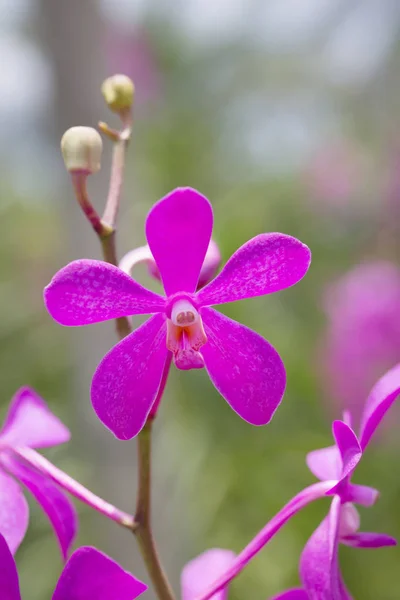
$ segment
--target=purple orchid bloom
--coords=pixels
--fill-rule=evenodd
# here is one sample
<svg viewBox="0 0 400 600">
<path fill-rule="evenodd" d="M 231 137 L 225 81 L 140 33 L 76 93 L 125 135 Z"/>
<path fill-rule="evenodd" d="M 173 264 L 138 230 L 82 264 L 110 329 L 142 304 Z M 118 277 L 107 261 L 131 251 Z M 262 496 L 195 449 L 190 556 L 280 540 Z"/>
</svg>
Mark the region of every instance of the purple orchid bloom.
<svg viewBox="0 0 400 600">
<path fill-rule="evenodd" d="M 29 509 L 21 488 L 13 477 L 20 481 L 33 495 L 49 518 L 59 542 L 63 557 L 65 558 L 72 543 L 77 529 L 77 519 L 74 507 L 69 500 L 54 483 L 45 477 L 42 473 L 20 457 L 18 452 L 26 449 L 43 448 L 64 443 L 70 439 L 70 432 L 48 408 L 45 403 L 31 388 L 23 387 L 16 393 L 11 403 L 4 425 L 0 432 L 0 531 L 6 539 L 11 551 L 15 553 L 26 533 L 29 517 Z"/>
<path fill-rule="evenodd" d="M 387 261 L 374 261 L 358 265 L 328 287 L 325 296 L 324 307 L 328 317 L 328 327 L 320 354 L 323 360 L 324 386 L 328 383 L 335 404 L 342 403 L 342 407 L 348 408 L 356 419 L 360 418 L 364 400 L 376 380 L 400 361 L 399 337 L 400 333 L 400 321 L 398 308 L 400 303 L 400 270 L 397 265 Z"/>
<path fill-rule="evenodd" d="M 286 379 L 283 363 L 275 349 L 257 333 L 217 312 L 210 306 L 276 292 L 296 284 L 307 272 L 310 262 L 310 249 L 295 238 L 279 233 L 261 234 L 250 240 L 235 252 L 223 269 L 209 284 L 196 292 L 200 273 L 211 237 L 213 221 L 212 206 L 206 198 L 192 188 L 178 188 L 157 203 L 146 218 L 146 233 L 148 244 L 162 279 L 166 297 L 154 293 L 141 286 L 118 268 L 101 261 L 79 260 L 71 263 L 56 274 L 44 293 L 46 307 L 55 320 L 65 326 L 79 326 L 137 314 L 155 314 L 140 327 L 118 344 L 103 358 L 94 375 L 91 392 L 93 406 L 100 420 L 120 439 L 131 439 L 141 430 L 156 398 L 166 363 L 172 354 L 175 365 L 182 370 L 205 367 L 214 385 L 235 411 L 246 421 L 254 425 L 265 425 L 270 421 L 283 396 Z"/>
<path fill-rule="evenodd" d="M 81 547 L 74 552 L 63 569 L 51 600 L 116 600 L 134 600 L 147 589 L 146 585 L 124 570 L 113 560 L 93 547 Z M 0 595 L 3 600 L 21 600 L 18 574 L 15 561 L 4 537 L 0 533 Z"/>
<path fill-rule="evenodd" d="M 229 550 L 216 548 L 208 550 L 185 565 L 181 575 L 182 600 L 196 600 L 209 586 L 214 581 L 233 565 L 236 558 L 236 554 Z M 291 589 L 271 598 L 271 600 L 308 600 L 308 597 L 304 591 L 300 589 Z M 212 596 L 212 600 L 226 600 L 228 593 L 228 587 L 226 586 Z"/>
<path fill-rule="evenodd" d="M 337 478 L 337 482 L 326 494 L 334 496 L 329 513 L 309 540 L 302 554 L 300 565 L 300 572 L 303 585 L 311 599 L 318 598 L 325 600 L 349 600 L 351 597 L 346 589 L 341 577 L 338 560 L 338 542 L 351 546 L 361 548 L 376 548 L 396 545 L 396 540 L 390 536 L 379 533 L 359 532 L 360 518 L 352 502 L 371 507 L 378 497 L 378 491 L 366 486 L 356 485 L 351 482 L 352 475 L 366 448 L 386 413 L 400 393 L 400 363 L 384 375 L 376 384 L 369 395 L 365 404 L 358 436 L 352 431 L 349 413 L 345 414 L 343 421 L 334 421 L 333 426 L 334 446 L 314 451 L 307 455 L 307 464 L 314 475 L 323 481 Z"/>
<path fill-rule="evenodd" d="M 340 573 L 338 559 L 338 543 L 361 548 L 374 548 L 396 545 L 396 540 L 387 534 L 359 532 L 360 520 L 353 502 L 366 506 L 373 505 L 379 493 L 370 487 L 351 483 L 351 477 L 366 448 L 386 413 L 400 393 L 400 363 L 384 375 L 376 384 L 369 395 L 365 404 L 358 438 L 351 428 L 349 414 L 346 413 L 344 421 L 334 421 L 333 428 L 335 446 L 314 451 L 308 454 L 307 463 L 312 473 L 322 480 L 303 490 L 288 502 L 263 528 L 215 579 L 198 594 L 196 600 L 208 600 L 227 586 L 292 517 L 310 503 L 327 495 L 333 495 L 331 507 L 328 515 L 313 534 L 303 551 L 300 563 L 300 573 L 304 591 L 301 597 L 310 600 L 351 600 Z"/>
<path fill-rule="evenodd" d="M 20 487 L 13 477 L 20 481 L 32 494 L 41 506 L 51 523 L 59 542 L 63 558 L 66 559 L 77 530 L 77 519 L 74 507 L 63 491 L 67 492 L 108 518 L 128 528 L 133 526 L 133 517 L 122 511 L 100 498 L 63 472 L 35 450 L 63 443 L 70 439 L 70 432 L 48 408 L 45 402 L 30 388 L 24 387 L 17 392 L 12 401 L 3 427 L 0 433 L 0 533 L 4 535 L 12 552 L 16 552 L 26 532 L 29 518 L 28 506 Z"/>
</svg>

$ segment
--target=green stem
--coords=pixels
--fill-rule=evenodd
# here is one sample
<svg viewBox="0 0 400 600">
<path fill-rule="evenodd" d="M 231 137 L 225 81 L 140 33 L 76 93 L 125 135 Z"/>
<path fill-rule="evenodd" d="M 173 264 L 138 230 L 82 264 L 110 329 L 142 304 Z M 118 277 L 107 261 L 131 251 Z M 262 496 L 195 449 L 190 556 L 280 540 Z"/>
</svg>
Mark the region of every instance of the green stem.
<svg viewBox="0 0 400 600">
<path fill-rule="evenodd" d="M 139 466 L 138 479 L 138 492 L 135 516 L 136 529 L 134 530 L 143 559 L 154 586 L 156 592 L 160 600 L 174 600 L 174 595 L 160 561 L 152 533 L 151 522 L 151 440 L 152 422 L 150 419 L 138 435 L 138 462 Z"/>
</svg>

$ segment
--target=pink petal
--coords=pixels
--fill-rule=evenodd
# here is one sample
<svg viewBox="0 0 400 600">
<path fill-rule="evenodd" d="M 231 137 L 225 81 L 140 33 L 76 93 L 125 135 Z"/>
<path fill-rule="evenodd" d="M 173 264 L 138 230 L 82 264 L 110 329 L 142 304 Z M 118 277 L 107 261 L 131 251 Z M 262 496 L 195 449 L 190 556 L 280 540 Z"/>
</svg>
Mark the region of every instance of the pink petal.
<svg viewBox="0 0 400 600">
<path fill-rule="evenodd" d="M 182 600 L 195 600 L 211 584 L 230 567 L 236 556 L 232 551 L 221 549 L 210 549 L 186 564 L 182 571 L 181 578 Z M 227 587 L 212 596 L 213 600 L 223 600 L 227 597 L 228 591 Z"/>
<path fill-rule="evenodd" d="M 359 436 L 361 448 L 364 450 L 387 411 L 397 398 L 400 392 L 400 363 L 390 370 L 376 383 L 369 396 L 366 402 L 361 420 L 360 434 Z"/>
<path fill-rule="evenodd" d="M 4 425 L 0 433 L 0 439 L 2 444 L 16 447 L 21 446 L 37 448 L 47 447 L 63 443 L 70 439 L 70 432 L 60 420 L 50 411 L 45 402 L 34 390 L 28 387 L 23 387 L 18 390 L 12 399 Z"/>
<path fill-rule="evenodd" d="M 213 217 L 212 209 L 208 200 L 193 188 L 177 188 L 154 205 L 147 218 L 146 225 L 146 232 L 147 240 L 161 275 L 165 291 L 168 296 L 176 292 L 184 291 L 191 293 L 196 290 L 200 272 L 207 250 L 212 233 Z"/>
<path fill-rule="evenodd" d="M 342 469 L 340 454 L 336 445 L 321 449 L 315 450 L 308 453 L 306 457 L 306 463 L 311 472 L 319 479 L 323 481 L 328 480 L 336 480 L 340 478 Z"/>
<path fill-rule="evenodd" d="M 344 478 L 351 474 L 362 457 L 362 451 L 356 435 L 348 425 L 342 421 L 336 420 L 333 424 L 333 433 L 336 443 L 336 445 L 340 453 L 342 466 L 341 478 Z"/>
<path fill-rule="evenodd" d="M 340 541 L 345 545 L 360 548 L 377 548 L 397 545 L 397 540 L 394 538 L 385 534 L 377 533 L 358 532 L 350 536 L 341 537 Z"/>
<path fill-rule="evenodd" d="M 301 589 L 291 589 L 293 590 L 288 590 L 271 598 L 271 600 L 310 600 L 309 597 L 305 591 Z"/>
<path fill-rule="evenodd" d="M 84 259 L 72 262 L 57 273 L 44 291 L 44 299 L 47 310 L 58 323 L 67 326 L 75 326 L 86 325 L 130 315 L 155 313 L 164 311 L 165 300 L 160 296 L 144 288 L 123 272 L 119 268 L 102 261 Z"/>
<path fill-rule="evenodd" d="M 253 331 L 210 308 L 202 308 L 201 313 L 208 341 L 201 349 L 206 368 L 212 381 L 217 389 L 230 405 L 244 420 L 254 425 L 265 425 L 270 421 L 282 398 L 285 390 L 286 378 L 283 362 L 274 348 L 263 338 Z"/>
<path fill-rule="evenodd" d="M 71 546 L 74 540 L 78 527 L 77 515 L 74 506 L 68 498 L 55 484 L 37 471 L 27 467 L 12 459 L 7 461 L 7 468 L 17 479 L 22 482 L 35 498 L 48 518 L 52 526 L 59 543 L 63 559 L 66 560 Z"/>
<path fill-rule="evenodd" d="M 216 242 L 212 238 L 209 244 L 203 264 L 200 273 L 198 284 L 198 288 L 205 286 L 214 276 L 220 264 L 221 260 L 221 256 L 219 248 Z"/>
<path fill-rule="evenodd" d="M 341 600 L 347 597 L 341 593 L 341 587 L 338 563 L 338 534 L 340 517 L 341 501 L 337 496 L 333 498 L 328 516 L 322 522 L 307 543 L 303 551 L 300 562 L 300 577 L 304 587 L 310 598 L 325 600 Z"/>
<path fill-rule="evenodd" d="M 119 439 L 127 440 L 137 435 L 142 428 L 156 398 L 167 356 L 166 339 L 166 327 L 164 315 L 159 314 L 152 317 L 108 352 L 99 365 L 93 377 L 91 392 L 91 396 L 94 409 L 99 418 L 114 434 Z"/>
<path fill-rule="evenodd" d="M 297 239 L 290 236 L 278 233 L 260 234 L 250 240 L 237 250 L 228 261 L 220 274 L 197 294 L 197 300 L 200 305 L 214 305 L 272 293 L 282 290 L 295 284 L 305 275 L 310 265 L 311 255 L 309 249 Z"/>
<path fill-rule="evenodd" d="M 342 496 L 342 502 L 352 502 L 368 507 L 374 505 L 379 495 L 379 491 L 375 489 L 368 486 L 359 485 L 359 484 L 348 483 L 344 492 Z"/>
<path fill-rule="evenodd" d="M 1 600 L 21 600 L 18 576 L 16 565 L 5 538 L 0 533 L 0 584 Z"/>
<path fill-rule="evenodd" d="M 72 554 L 61 575 L 51 600 L 134 600 L 147 589 L 146 585 L 124 570 L 113 560 L 96 549 L 89 547 L 81 547 Z"/>
<path fill-rule="evenodd" d="M 0 469 L 0 532 L 5 538 L 12 554 L 16 552 L 25 535 L 28 526 L 29 518 L 29 509 L 26 500 L 18 483 Z"/>
</svg>

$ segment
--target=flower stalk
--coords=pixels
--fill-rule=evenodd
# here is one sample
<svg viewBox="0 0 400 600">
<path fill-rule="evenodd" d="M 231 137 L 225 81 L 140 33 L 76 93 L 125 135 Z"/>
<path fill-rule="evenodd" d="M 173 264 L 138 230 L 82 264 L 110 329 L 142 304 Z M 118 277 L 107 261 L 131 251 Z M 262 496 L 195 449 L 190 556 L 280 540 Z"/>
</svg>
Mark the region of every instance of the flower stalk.
<svg viewBox="0 0 400 600">
<path fill-rule="evenodd" d="M 152 424 L 155 414 L 151 414 L 145 426 L 138 436 L 138 492 L 134 524 L 131 528 L 137 539 L 138 545 L 155 590 L 160 600 L 174 600 L 174 594 L 160 562 L 151 527 L 151 438 Z M 116 247 L 116 225 L 123 182 L 127 147 L 131 138 L 132 124 L 132 114 L 130 109 L 126 106 L 117 111 L 120 117 L 123 127 L 121 131 L 109 128 L 106 123 L 99 123 L 100 130 L 114 142 L 109 189 L 105 208 L 101 222 L 105 229 L 99 237 L 101 243 L 104 260 L 109 263 L 118 266 Z M 117 337 L 121 340 L 131 333 L 131 327 L 127 317 L 121 317 L 116 320 Z M 156 401 L 157 407 L 163 393 L 171 360 L 165 366 L 165 376 L 160 386 Z M 112 111 L 113 110 L 106 95 L 105 99 Z"/>
<path fill-rule="evenodd" d="M 122 526 L 130 530 L 134 531 L 137 526 L 132 516 L 122 511 L 93 493 L 63 471 L 57 467 L 43 456 L 31 448 L 16 448 L 11 452 L 14 454 L 26 464 L 43 474 L 46 478 L 51 480 L 61 488 L 80 501 Z"/>
</svg>

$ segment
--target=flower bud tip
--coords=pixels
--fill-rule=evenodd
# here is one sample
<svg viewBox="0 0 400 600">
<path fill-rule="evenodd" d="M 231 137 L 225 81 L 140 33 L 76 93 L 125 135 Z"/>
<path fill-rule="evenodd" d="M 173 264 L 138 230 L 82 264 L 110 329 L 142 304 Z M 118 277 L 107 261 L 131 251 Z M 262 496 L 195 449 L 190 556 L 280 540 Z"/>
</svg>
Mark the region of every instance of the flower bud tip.
<svg viewBox="0 0 400 600">
<path fill-rule="evenodd" d="M 103 96 L 109 108 L 114 112 L 119 113 L 130 109 L 133 103 L 134 95 L 134 85 L 132 81 L 128 76 L 120 74 L 116 74 L 104 80 L 101 89 Z"/>
<path fill-rule="evenodd" d="M 61 140 L 61 150 L 66 168 L 70 172 L 84 172 L 88 174 L 96 173 L 100 170 L 102 150 L 102 140 L 100 134 L 94 129 L 90 127 L 81 126 L 77 126 L 69 129 L 65 132 Z"/>
</svg>

